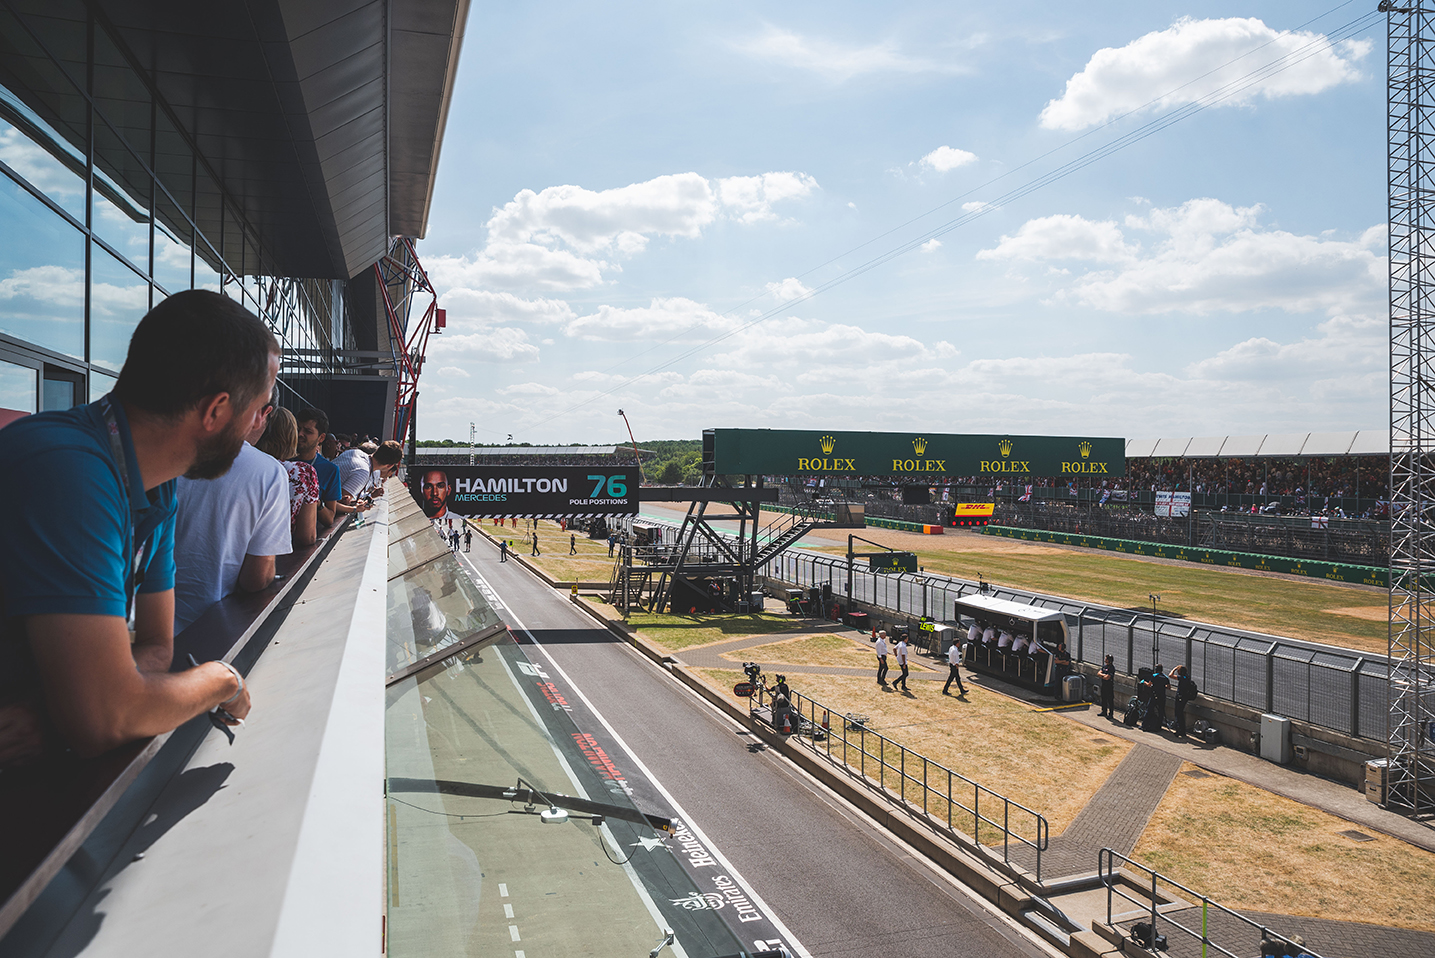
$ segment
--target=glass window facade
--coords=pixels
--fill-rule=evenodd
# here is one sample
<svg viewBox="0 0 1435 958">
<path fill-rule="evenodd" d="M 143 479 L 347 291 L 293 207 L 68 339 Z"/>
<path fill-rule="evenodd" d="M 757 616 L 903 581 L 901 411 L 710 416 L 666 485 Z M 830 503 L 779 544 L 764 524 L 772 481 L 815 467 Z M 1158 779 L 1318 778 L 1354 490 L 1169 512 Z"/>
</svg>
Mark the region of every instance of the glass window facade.
<svg viewBox="0 0 1435 958">
<path fill-rule="evenodd" d="M 33 413 L 37 411 L 37 404 L 39 373 L 37 369 L 2 360 L 0 360 L 0 414 L 7 412 Z"/>
<path fill-rule="evenodd" d="M 167 295 L 194 287 L 233 296 L 271 325 L 285 350 L 285 374 L 333 375 L 339 362 L 333 351 L 352 347 L 352 341 L 333 342 L 333 315 L 344 316 L 344 283 L 281 276 L 243 213 L 244 201 L 214 172 L 223 165 L 194 151 L 194 138 L 138 72 L 124 46 L 79 0 L 0 4 L 0 234 L 0 346 L 35 364 L 63 370 L 78 382 L 74 402 L 108 392 L 124 361 L 131 333 L 148 308 Z M 24 390 L 25 373 L 7 372 L 0 380 L 2 394 Z"/>
</svg>

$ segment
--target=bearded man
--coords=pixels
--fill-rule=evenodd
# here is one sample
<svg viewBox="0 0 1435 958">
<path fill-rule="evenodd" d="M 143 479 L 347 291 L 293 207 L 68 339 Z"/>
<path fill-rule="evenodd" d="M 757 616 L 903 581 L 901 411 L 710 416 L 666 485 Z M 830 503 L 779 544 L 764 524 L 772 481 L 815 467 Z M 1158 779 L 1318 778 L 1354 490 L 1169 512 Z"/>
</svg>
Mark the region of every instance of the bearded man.
<svg viewBox="0 0 1435 958">
<path fill-rule="evenodd" d="M 172 673 L 175 565 L 173 554 L 178 477 L 213 479 L 225 474 L 262 414 L 278 375 L 280 348 L 265 325 L 233 300 L 207 290 L 176 293 L 153 308 L 137 325 L 115 391 L 88 405 L 24 417 L 0 431 L 0 451 L 12 466 L 0 473 L 0 501 L 10 503 L 0 563 L 0 768 L 68 749 L 84 758 L 137 739 L 161 734 L 210 709 L 226 724 L 240 724 L 250 709 L 249 695 L 237 670 L 218 660 Z M 65 509 L 40 508 L 44 503 L 65 503 Z"/>
</svg>

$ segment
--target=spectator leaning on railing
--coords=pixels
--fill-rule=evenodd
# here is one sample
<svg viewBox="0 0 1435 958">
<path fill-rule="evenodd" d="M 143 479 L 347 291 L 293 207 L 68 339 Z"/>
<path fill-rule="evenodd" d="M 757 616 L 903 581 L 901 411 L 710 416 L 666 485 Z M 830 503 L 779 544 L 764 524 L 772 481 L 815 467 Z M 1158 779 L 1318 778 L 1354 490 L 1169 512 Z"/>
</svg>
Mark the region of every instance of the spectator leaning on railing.
<svg viewBox="0 0 1435 958">
<path fill-rule="evenodd" d="M 175 571 L 173 549 L 177 477 L 216 478 L 227 471 L 269 398 L 279 366 L 279 346 L 264 324 L 226 296 L 199 290 L 175 294 L 144 316 L 132 336 L 127 358 L 113 393 L 90 405 L 24 417 L 0 432 L 0 454 L 10 466 L 0 476 L 0 499 L 9 505 L 0 565 L 0 767 L 69 745 L 80 756 L 92 756 L 134 739 L 166 732 L 201 713 L 222 705 L 232 725 L 249 713 L 250 700 L 237 671 L 217 661 L 172 674 Z M 134 636 L 126 628 L 132 613 Z"/>
<path fill-rule="evenodd" d="M 293 546 L 306 547 L 317 541 L 316 520 L 320 491 L 316 472 L 309 463 L 294 461 L 297 445 L 298 428 L 293 414 L 280 406 L 273 412 L 265 431 L 256 444 L 256 448 L 277 460 L 287 475 L 289 486 L 289 509 L 291 538 Z"/>
<path fill-rule="evenodd" d="M 193 480 L 183 477 L 178 480 L 178 501 L 175 534 L 175 632 L 181 632 L 213 604 L 232 592 L 259 592 L 274 582 L 276 556 L 291 554 L 288 477 L 279 463 L 250 444 L 259 440 L 277 403 L 271 398 L 225 476 L 210 480 Z"/>
</svg>

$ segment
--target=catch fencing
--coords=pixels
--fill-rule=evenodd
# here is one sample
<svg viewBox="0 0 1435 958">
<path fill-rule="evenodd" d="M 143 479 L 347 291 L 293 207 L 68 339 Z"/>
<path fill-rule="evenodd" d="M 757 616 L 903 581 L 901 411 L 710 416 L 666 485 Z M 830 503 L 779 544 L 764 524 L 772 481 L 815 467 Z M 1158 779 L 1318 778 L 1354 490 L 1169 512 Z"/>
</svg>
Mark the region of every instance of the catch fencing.
<svg viewBox="0 0 1435 958">
<path fill-rule="evenodd" d="M 854 564 L 851 599 L 897 617 L 952 619 L 957 598 L 985 589 L 987 595 L 1064 612 L 1072 638 L 1072 659 L 1099 667 L 1108 653 L 1121 671 L 1132 676 L 1140 666 L 1184 664 L 1204 695 L 1358 737 L 1382 742 L 1386 739 L 1388 662 L 1386 657 L 1143 613 L 982 584 L 931 573 L 876 574 Z M 765 575 L 806 588 L 829 585 L 835 598 L 846 595 L 847 559 L 788 550 L 765 568 Z"/>
</svg>

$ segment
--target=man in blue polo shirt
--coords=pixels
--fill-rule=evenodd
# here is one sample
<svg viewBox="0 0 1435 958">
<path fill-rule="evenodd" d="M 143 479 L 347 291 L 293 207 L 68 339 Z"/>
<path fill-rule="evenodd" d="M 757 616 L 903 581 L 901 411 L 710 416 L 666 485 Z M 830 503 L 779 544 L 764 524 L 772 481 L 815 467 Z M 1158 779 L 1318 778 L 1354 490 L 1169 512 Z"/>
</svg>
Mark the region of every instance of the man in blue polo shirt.
<svg viewBox="0 0 1435 958">
<path fill-rule="evenodd" d="M 0 452 L 11 465 L 0 473 L 0 500 L 13 504 L 0 542 L 0 768 L 68 748 L 88 757 L 132 740 L 167 732 L 200 713 L 222 706 L 232 725 L 248 714 L 250 701 L 238 671 L 219 661 L 172 673 L 176 478 L 214 478 L 226 472 L 264 406 L 278 371 L 279 347 L 265 325 L 227 296 L 190 290 L 163 301 L 141 320 L 131 340 L 127 359 L 113 393 L 87 406 L 25 417 L 0 431 Z"/>
<path fill-rule="evenodd" d="M 367 506 L 345 501 L 339 468 L 336 464 L 322 455 L 319 451 L 327 436 L 329 425 L 328 417 L 323 410 L 311 407 L 303 409 L 295 416 L 298 426 L 298 443 L 295 460 L 309 462 L 316 471 L 320 491 L 317 521 L 320 526 L 331 526 L 338 516 L 363 511 Z"/>
</svg>

